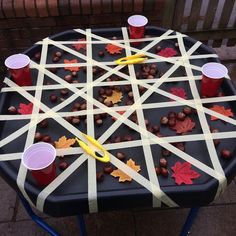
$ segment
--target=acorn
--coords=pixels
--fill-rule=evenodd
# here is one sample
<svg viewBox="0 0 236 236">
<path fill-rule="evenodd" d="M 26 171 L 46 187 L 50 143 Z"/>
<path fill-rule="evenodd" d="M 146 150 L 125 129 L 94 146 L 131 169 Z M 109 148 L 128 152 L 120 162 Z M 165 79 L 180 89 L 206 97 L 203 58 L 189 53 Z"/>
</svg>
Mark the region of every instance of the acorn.
<svg viewBox="0 0 236 236">
<path fill-rule="evenodd" d="M 79 102 L 75 102 L 73 105 L 73 109 L 74 107 L 77 111 L 78 110 L 81 108 L 81 104 Z"/>
<path fill-rule="evenodd" d="M 192 108 L 187 106 L 183 108 L 183 113 L 186 115 L 190 115 L 192 112 Z"/>
<path fill-rule="evenodd" d="M 103 58 L 105 54 L 104 51 L 99 51 L 98 56 L 102 58 L 102 56 Z"/>
<path fill-rule="evenodd" d="M 34 137 L 34 141 L 37 142 L 41 141 L 43 137 L 41 133 L 40 132 L 36 132 Z"/>
<path fill-rule="evenodd" d="M 86 110 L 87 109 L 87 105 L 88 104 L 85 103 L 81 104 L 80 109 L 82 110 Z"/>
<path fill-rule="evenodd" d="M 166 116 L 162 116 L 164 117 L 161 117 L 160 121 L 161 125 L 167 125 L 169 120 Z"/>
<path fill-rule="evenodd" d="M 162 149 L 162 155 L 166 157 L 171 155 L 171 151 L 170 151 L 167 149 Z"/>
<path fill-rule="evenodd" d="M 123 138 L 124 141 L 132 141 L 134 139 L 129 135 L 125 135 Z"/>
<path fill-rule="evenodd" d="M 168 119 L 175 118 L 177 117 L 177 114 L 174 112 L 172 111 L 168 113 Z"/>
<path fill-rule="evenodd" d="M 12 106 L 11 105 L 8 109 L 8 113 L 11 114 L 17 114 L 17 110 L 16 107 Z"/>
<path fill-rule="evenodd" d="M 42 120 L 39 124 L 40 128 L 46 128 L 48 125 L 48 121 L 49 120 L 46 119 Z"/>
<path fill-rule="evenodd" d="M 157 175 L 160 175 L 161 173 L 161 167 L 155 167 L 155 171 Z"/>
<path fill-rule="evenodd" d="M 59 61 L 61 59 L 59 57 L 55 56 L 52 58 L 52 60 L 54 63 Z"/>
<path fill-rule="evenodd" d="M 57 73 L 57 68 L 55 67 L 56 68 L 52 67 L 54 68 L 49 68 L 49 71 L 55 74 Z"/>
<path fill-rule="evenodd" d="M 58 51 L 54 53 L 54 57 L 56 57 L 61 58 L 62 54 L 60 51 Z"/>
<path fill-rule="evenodd" d="M 168 170 L 166 168 L 162 167 L 161 168 L 161 174 L 163 177 L 167 177 L 169 174 Z"/>
<path fill-rule="evenodd" d="M 153 125 L 155 126 L 152 126 L 154 133 L 156 133 L 160 131 L 160 127 L 157 125 Z"/>
<path fill-rule="evenodd" d="M 60 94 L 63 96 L 67 96 L 69 92 L 69 90 L 65 88 L 60 90 Z"/>
<path fill-rule="evenodd" d="M 109 89 L 109 88 L 105 90 L 106 97 L 107 96 L 112 96 L 113 91 L 111 90 L 113 89 Z"/>
<path fill-rule="evenodd" d="M 160 166 L 163 167 L 167 167 L 168 162 L 167 161 L 165 158 L 161 158 L 159 161 Z"/>
<path fill-rule="evenodd" d="M 168 126 L 171 127 L 175 126 L 176 124 L 176 119 L 174 118 L 172 118 L 168 120 Z"/>
<path fill-rule="evenodd" d="M 97 126 L 101 126 L 103 124 L 103 120 L 101 119 L 97 119 L 95 122 L 95 123 Z"/>
<path fill-rule="evenodd" d="M 73 117 L 71 123 L 75 125 L 79 124 L 80 122 L 80 118 L 78 117 Z"/>
<path fill-rule="evenodd" d="M 56 95 L 55 94 L 51 94 L 50 97 L 50 101 L 53 103 L 57 102 L 57 98 L 58 99 Z"/>
<path fill-rule="evenodd" d="M 97 182 L 102 182 L 104 180 L 104 176 L 103 172 L 97 172 L 96 175 Z"/>
<path fill-rule="evenodd" d="M 113 167 L 110 165 L 106 165 L 103 170 L 104 170 L 105 175 L 106 174 L 109 174 L 113 171 Z"/>
<path fill-rule="evenodd" d="M 43 142 L 47 142 L 48 143 L 52 142 L 52 140 L 50 136 L 48 135 L 43 135 L 42 140 Z"/>
<path fill-rule="evenodd" d="M 60 170 L 64 171 L 69 165 L 67 162 L 64 161 L 60 163 L 59 166 Z"/>
<path fill-rule="evenodd" d="M 125 154 L 122 152 L 117 152 L 116 155 L 117 158 L 122 161 L 125 160 Z"/>
<path fill-rule="evenodd" d="M 77 72 L 76 71 L 72 71 L 71 73 L 72 77 L 77 77 Z"/>
<path fill-rule="evenodd" d="M 223 159 L 228 159 L 232 158 L 232 154 L 230 150 L 226 149 L 222 149 L 221 152 L 221 157 L 225 158 Z"/>
<path fill-rule="evenodd" d="M 36 61 L 40 61 L 41 57 L 41 52 L 37 52 L 36 54 L 35 52 L 34 58 Z"/>
<path fill-rule="evenodd" d="M 156 52 L 162 51 L 160 50 L 162 49 L 161 46 L 157 46 L 156 48 Z"/>
<path fill-rule="evenodd" d="M 181 121 L 183 121 L 186 117 L 185 113 L 181 112 L 180 111 L 177 115 L 177 119 Z"/>
<path fill-rule="evenodd" d="M 66 75 L 64 78 L 65 81 L 69 83 L 72 83 L 72 75 Z"/>
<path fill-rule="evenodd" d="M 220 140 L 218 139 L 214 139 L 213 142 L 215 147 L 216 147 L 220 144 Z"/>
<path fill-rule="evenodd" d="M 147 79 L 154 79 L 154 76 L 149 74 L 147 77 Z"/>
</svg>

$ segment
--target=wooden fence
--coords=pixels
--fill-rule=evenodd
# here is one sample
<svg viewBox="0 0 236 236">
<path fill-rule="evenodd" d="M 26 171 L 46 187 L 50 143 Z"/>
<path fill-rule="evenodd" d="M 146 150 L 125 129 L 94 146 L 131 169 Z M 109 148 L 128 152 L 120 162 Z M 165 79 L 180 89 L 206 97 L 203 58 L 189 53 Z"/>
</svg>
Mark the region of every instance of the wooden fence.
<svg viewBox="0 0 236 236">
<path fill-rule="evenodd" d="M 162 21 L 162 26 L 167 28 L 171 28 L 178 31 L 184 32 L 189 35 L 214 47 L 219 47 L 223 44 L 227 46 L 235 46 L 236 42 L 236 0 L 166 0 L 165 2 L 164 13 Z M 236 54 L 235 57 L 236 60 Z"/>
</svg>

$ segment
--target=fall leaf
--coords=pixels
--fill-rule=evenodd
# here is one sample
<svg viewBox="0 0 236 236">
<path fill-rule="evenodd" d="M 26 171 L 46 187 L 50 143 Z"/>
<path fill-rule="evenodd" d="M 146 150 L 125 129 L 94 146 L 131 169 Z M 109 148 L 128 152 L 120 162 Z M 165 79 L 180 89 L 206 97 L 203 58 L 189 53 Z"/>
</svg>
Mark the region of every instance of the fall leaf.
<svg viewBox="0 0 236 236">
<path fill-rule="evenodd" d="M 33 107 L 33 103 L 23 104 L 25 103 L 21 103 L 19 104 L 18 113 L 19 113 L 23 115 L 24 114 L 32 114 Z"/>
<path fill-rule="evenodd" d="M 124 111 L 117 111 L 117 114 L 118 112 L 121 116 L 122 115 L 126 112 Z M 114 121 L 118 120 L 114 117 L 112 117 L 112 120 Z"/>
<path fill-rule="evenodd" d="M 195 126 L 195 122 L 194 122 L 188 117 L 187 117 L 182 121 L 177 120 L 175 126 L 172 127 L 172 129 L 176 130 L 176 133 L 179 134 L 185 133 L 191 131 L 192 131 L 192 130 Z"/>
<path fill-rule="evenodd" d="M 75 139 L 68 139 L 64 136 L 63 136 L 57 141 L 55 141 L 55 147 L 59 149 L 62 148 L 68 148 L 75 143 Z"/>
<path fill-rule="evenodd" d="M 170 92 L 174 95 L 180 97 L 184 99 L 187 99 L 186 93 L 185 89 L 181 88 L 174 87 L 170 89 Z"/>
<path fill-rule="evenodd" d="M 179 185 L 183 184 L 181 183 L 188 184 L 193 184 L 192 179 L 196 179 L 196 178 L 200 177 L 200 174 L 193 170 L 191 170 L 191 164 L 187 162 L 182 163 L 178 162 L 177 161 L 173 167 L 171 167 L 171 168 L 174 173 L 175 174 L 171 174 L 173 175 L 171 176 L 175 178 L 175 183 Z"/>
<path fill-rule="evenodd" d="M 123 48 L 120 47 L 112 44 L 107 44 L 105 48 L 109 54 L 120 54 L 123 49 Z"/>
<path fill-rule="evenodd" d="M 119 182 L 131 181 L 132 179 L 132 178 L 120 170 L 118 169 L 114 170 L 111 173 L 111 175 L 115 177 L 119 177 Z M 127 165 L 131 168 L 137 172 L 139 172 L 141 170 L 139 165 L 136 165 L 134 161 L 131 159 L 130 159 L 126 162 L 126 166 Z"/>
<path fill-rule="evenodd" d="M 113 102 L 111 103 L 115 104 L 119 102 L 121 102 L 121 100 L 123 97 L 123 95 L 121 91 L 112 90 L 112 95 L 110 96 L 104 95 L 103 97 L 107 98 L 103 101 L 106 102 Z"/>
<path fill-rule="evenodd" d="M 232 109 L 225 109 L 225 107 L 223 106 L 215 105 L 211 108 L 209 109 L 213 111 L 214 111 L 228 117 L 233 117 L 234 115 L 231 110 Z M 211 116 L 211 120 L 214 121 L 214 120 L 218 120 L 218 118 L 213 116 Z"/>
<path fill-rule="evenodd" d="M 78 60 L 77 59 L 69 60 L 65 59 L 64 62 L 64 64 L 67 64 L 78 63 Z M 79 71 L 80 67 L 79 69 L 79 66 L 75 67 L 66 67 L 65 65 L 64 69 L 66 70 L 75 71 Z"/>
<path fill-rule="evenodd" d="M 172 57 L 178 54 L 177 53 L 173 48 L 164 48 L 166 49 L 163 49 L 157 54 L 164 57 Z"/>
<path fill-rule="evenodd" d="M 85 38 L 82 38 L 78 40 L 78 43 L 73 44 L 73 47 L 78 51 L 81 49 L 86 50 L 86 43 L 83 41 L 87 41 L 86 40 Z M 80 43 L 82 40 L 84 43 Z"/>
</svg>

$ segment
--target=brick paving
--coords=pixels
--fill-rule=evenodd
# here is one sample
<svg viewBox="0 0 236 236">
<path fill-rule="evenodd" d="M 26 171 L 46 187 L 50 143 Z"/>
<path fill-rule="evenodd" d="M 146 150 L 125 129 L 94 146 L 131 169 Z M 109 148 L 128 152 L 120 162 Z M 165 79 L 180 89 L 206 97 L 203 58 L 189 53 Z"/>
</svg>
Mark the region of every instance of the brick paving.
<svg viewBox="0 0 236 236">
<path fill-rule="evenodd" d="M 122 236 L 157 236 L 155 235 L 164 236 L 172 236 L 178 235 L 187 215 L 189 209 L 168 209 L 135 210 L 129 211 L 116 211 L 85 215 L 86 227 L 89 236 Z M 201 208 L 194 224 L 191 230 L 190 236 L 208 235 L 221 236 L 232 235 L 236 235 L 236 226 L 235 222 L 236 208 L 236 177 L 227 188 L 223 195 L 222 195 L 211 204 Z M 15 235 L 19 236 L 32 235 L 39 236 L 47 234 L 32 221 L 26 213 L 14 191 L 0 177 L 0 235 L 8 236 Z M 76 217 L 53 218 L 41 213 L 38 214 L 49 224 L 62 235 L 79 235 Z M 236 82 L 236 62 L 224 62 L 229 70 L 231 78 Z M 236 51 L 236 46 L 229 51 L 223 50 L 216 51 L 222 59 L 227 59 L 227 53 Z"/>
</svg>

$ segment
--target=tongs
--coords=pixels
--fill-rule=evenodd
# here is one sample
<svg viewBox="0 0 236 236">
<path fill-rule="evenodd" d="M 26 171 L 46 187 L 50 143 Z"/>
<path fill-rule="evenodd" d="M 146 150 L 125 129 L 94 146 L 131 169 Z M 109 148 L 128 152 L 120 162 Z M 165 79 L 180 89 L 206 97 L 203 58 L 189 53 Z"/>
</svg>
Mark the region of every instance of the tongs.
<svg viewBox="0 0 236 236">
<path fill-rule="evenodd" d="M 135 54 L 135 55 L 124 57 L 119 59 L 115 61 L 118 65 L 127 65 L 140 63 L 147 59 L 147 56 L 143 54 Z"/>
<path fill-rule="evenodd" d="M 86 144 L 86 143 L 81 140 L 80 141 L 77 137 L 75 138 L 78 143 L 83 150 L 89 155 L 93 157 L 99 161 L 104 162 L 106 162 L 105 163 L 110 161 L 110 157 L 109 154 L 105 148 L 96 140 L 92 137 L 83 133 L 82 134 L 88 142 L 89 144 L 90 142 L 90 146 Z M 93 150 L 92 150 L 91 146 L 93 146 L 98 149 L 99 149 L 99 151 L 103 152 L 104 155 L 102 157 L 97 155 L 95 151 Z"/>
</svg>

